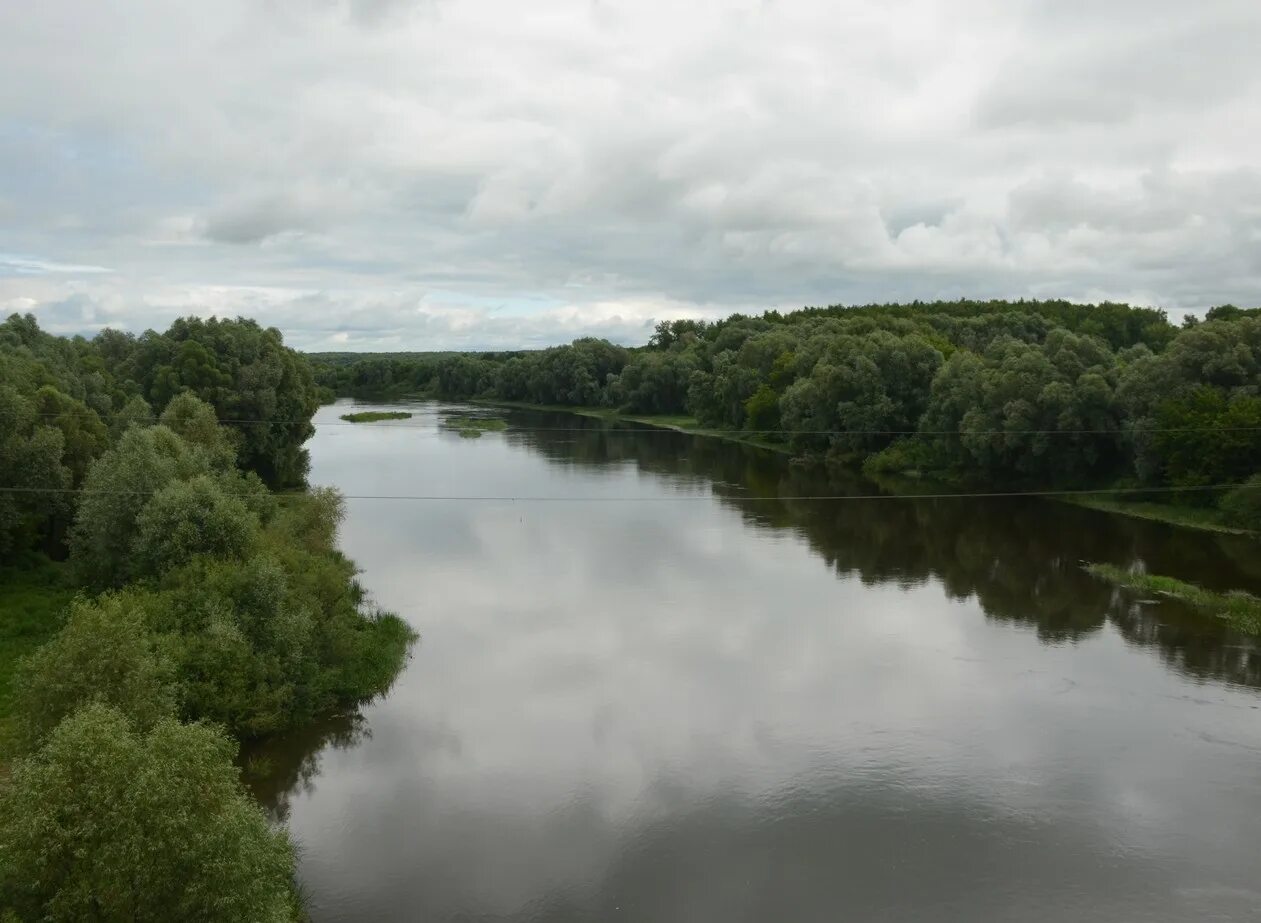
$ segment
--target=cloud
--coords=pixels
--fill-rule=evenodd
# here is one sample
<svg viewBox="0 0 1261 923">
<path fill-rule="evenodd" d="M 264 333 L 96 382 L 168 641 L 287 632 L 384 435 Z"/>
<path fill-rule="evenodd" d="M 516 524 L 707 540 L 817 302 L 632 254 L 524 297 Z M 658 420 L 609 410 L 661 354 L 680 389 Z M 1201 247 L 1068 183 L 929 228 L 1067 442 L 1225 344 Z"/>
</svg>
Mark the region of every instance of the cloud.
<svg viewBox="0 0 1261 923">
<path fill-rule="evenodd" d="M 140 0 L 124 15 L 81 0 L 0 12 L 1 245 L 29 262 L 0 264 L 0 300 L 54 306 L 75 295 L 120 306 L 110 319 L 137 329 L 162 323 L 172 309 L 253 311 L 297 342 L 321 342 L 348 315 L 364 328 L 350 339 L 420 349 L 463 343 L 558 342 L 577 330 L 636 338 L 646 317 L 904 298 L 1057 296 L 1080 299 L 1136 293 L 1176 312 L 1256 299 L 1261 218 L 1261 96 L 1249 53 L 1261 37 L 1261 7 L 1248 0 L 1001 3 L 997 0 L 690 4 L 542 0 L 527 7 L 495 0 L 321 0 L 203 5 Z M 299 293 L 279 300 L 243 294 L 263 290 Z M 508 319 L 486 306 L 520 305 Z M 71 49 L 64 15 L 77 21 Z"/>
<path fill-rule="evenodd" d="M 14 254 L 0 253 L 0 274 L 33 275 L 61 274 L 82 275 L 91 275 L 111 272 L 109 268 L 98 266 L 64 263 L 33 257 Z"/>
</svg>

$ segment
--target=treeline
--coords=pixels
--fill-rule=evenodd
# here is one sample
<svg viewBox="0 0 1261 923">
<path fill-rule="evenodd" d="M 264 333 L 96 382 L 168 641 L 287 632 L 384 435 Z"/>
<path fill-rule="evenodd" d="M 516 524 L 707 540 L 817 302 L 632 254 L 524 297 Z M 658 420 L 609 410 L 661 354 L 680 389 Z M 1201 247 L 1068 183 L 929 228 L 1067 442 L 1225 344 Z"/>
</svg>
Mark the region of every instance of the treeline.
<svg viewBox="0 0 1261 923">
<path fill-rule="evenodd" d="M 284 346 L 279 333 L 246 320 L 179 320 L 165 334 L 104 332 L 91 340 L 50 337 L 31 317 L 14 316 L 0 326 L 0 557 L 8 575 L 56 558 L 79 593 L 54 637 L 20 663 L 10 678 L 13 710 L 4 717 L 4 747 L 11 766 L 0 785 L 0 909 L 20 920 L 297 920 L 292 846 L 245 793 L 234 761 L 237 741 L 278 732 L 366 700 L 387 687 L 404 659 L 412 634 L 400 618 L 368 609 L 353 566 L 334 546 L 342 499 L 329 490 L 276 494 L 272 488 L 304 486 L 317 390 L 308 361 Z"/>
<path fill-rule="evenodd" d="M 421 358 L 379 357 L 335 365 L 316 362 L 318 383 L 340 395 L 423 393 L 446 399 L 486 398 L 550 405 L 603 406 L 629 413 L 691 415 L 704 427 L 740 432 L 783 444 L 799 454 L 883 473 L 916 473 L 972 484 L 1079 488 L 1105 485 L 1195 487 L 1242 482 L 1261 470 L 1261 316 L 1229 305 L 1213 309 L 1205 321 L 1172 326 L 1163 311 L 1117 304 L 1087 305 L 1049 302 L 945 302 L 822 308 L 708 322 L 687 320 L 659 323 L 647 347 L 629 350 L 593 338 L 538 352 Z M 1249 505 L 1237 497 L 1226 504 L 1237 512 Z"/>
</svg>

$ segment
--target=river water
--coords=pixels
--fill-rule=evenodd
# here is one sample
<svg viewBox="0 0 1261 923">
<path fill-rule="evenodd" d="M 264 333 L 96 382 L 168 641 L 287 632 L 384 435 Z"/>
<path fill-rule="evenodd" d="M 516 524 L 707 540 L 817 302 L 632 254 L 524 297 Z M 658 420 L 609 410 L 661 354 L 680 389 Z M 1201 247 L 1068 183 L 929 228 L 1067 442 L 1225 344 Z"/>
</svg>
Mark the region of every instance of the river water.
<svg viewBox="0 0 1261 923">
<path fill-rule="evenodd" d="M 254 763 L 270 769 L 255 791 L 300 843 L 300 878 L 314 921 L 391 921 L 1043 921 L 1255 920 L 1261 911 L 1261 657 L 1255 644 L 1169 602 L 1137 603 L 1081 573 L 1082 560 L 1138 565 L 1220 588 L 1261 588 L 1261 546 L 1036 500 L 774 499 L 872 492 L 871 485 L 830 482 L 760 450 L 658 430 L 612 432 L 579 416 L 510 411 L 510 430 L 467 439 L 441 428 L 444 417 L 487 411 L 421 402 L 402 423 L 340 424 L 347 402 L 319 411 L 311 480 L 351 496 L 340 540 L 375 603 L 404 615 L 422 638 L 390 693 L 361 711 L 275 742 Z M 368 499 L 381 496 L 519 498 L 488 500 Z"/>
</svg>

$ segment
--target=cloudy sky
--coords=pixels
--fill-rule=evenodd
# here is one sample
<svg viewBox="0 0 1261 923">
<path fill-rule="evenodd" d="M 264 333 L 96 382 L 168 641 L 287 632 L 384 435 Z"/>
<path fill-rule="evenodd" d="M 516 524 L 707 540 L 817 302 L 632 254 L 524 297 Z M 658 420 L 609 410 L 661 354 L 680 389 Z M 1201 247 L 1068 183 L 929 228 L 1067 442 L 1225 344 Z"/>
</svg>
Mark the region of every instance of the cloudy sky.
<svg viewBox="0 0 1261 923">
<path fill-rule="evenodd" d="M 545 345 L 588 333 L 639 344 L 655 319 L 876 300 L 1032 296 L 1123 300 L 1166 307 L 1174 318 L 1220 303 L 1261 303 L 1261 4 L 1254 0 L 589 0 L 46 0 L 0 4 L 0 312 L 30 311 L 55 332 L 163 326 L 179 314 L 247 314 L 282 329 L 291 344 L 310 349 L 426 349 Z"/>
</svg>

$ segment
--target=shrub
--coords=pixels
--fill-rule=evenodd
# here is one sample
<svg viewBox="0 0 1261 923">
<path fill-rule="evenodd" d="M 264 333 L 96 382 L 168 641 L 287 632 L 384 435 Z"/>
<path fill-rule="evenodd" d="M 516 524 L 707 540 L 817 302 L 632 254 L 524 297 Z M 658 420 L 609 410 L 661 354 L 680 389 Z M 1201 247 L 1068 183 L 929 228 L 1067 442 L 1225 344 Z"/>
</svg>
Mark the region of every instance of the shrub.
<svg viewBox="0 0 1261 923">
<path fill-rule="evenodd" d="M 173 665 L 157 648 L 149 630 L 145 608 L 151 600 L 150 594 L 134 592 L 106 595 L 93 602 L 79 599 L 72 605 L 67 623 L 53 639 L 38 649 L 19 666 L 14 681 L 16 705 L 16 735 L 19 746 L 32 750 L 64 717 L 91 701 L 105 703 L 120 709 L 138 728 L 147 728 L 174 711 Z"/>
<path fill-rule="evenodd" d="M 132 544 L 134 572 L 140 575 L 157 575 L 200 554 L 240 559 L 245 557 L 256 541 L 259 525 L 258 518 L 240 498 L 227 494 L 213 478 L 203 475 L 190 480 L 173 483 L 156 492 L 143 508 L 136 520 L 136 533 Z"/>
<path fill-rule="evenodd" d="M 1230 524 L 1251 530 L 1261 531 L 1261 474 L 1255 474 L 1245 484 L 1226 493 L 1219 501 L 1219 507 Z"/>
<path fill-rule="evenodd" d="M 18 761 L 0 800 L 0 899 L 22 918 L 57 920 L 137 921 L 293 921 L 299 916 L 292 882 L 294 853 L 285 833 L 271 828 L 261 809 L 250 802 L 233 761 L 236 745 L 219 730 L 164 718 L 147 731 L 138 729 L 116 708 L 93 703 L 61 723 L 39 751 Z"/>
</svg>

